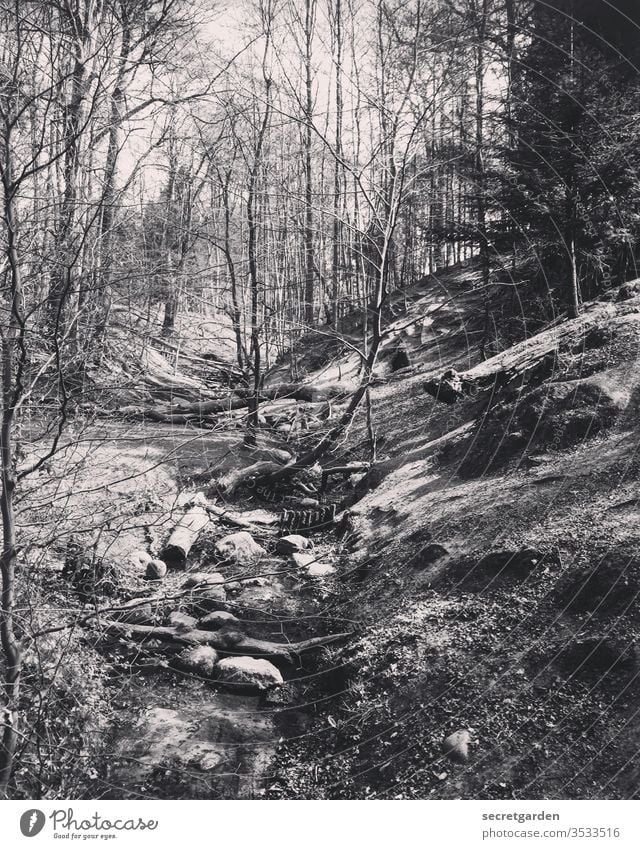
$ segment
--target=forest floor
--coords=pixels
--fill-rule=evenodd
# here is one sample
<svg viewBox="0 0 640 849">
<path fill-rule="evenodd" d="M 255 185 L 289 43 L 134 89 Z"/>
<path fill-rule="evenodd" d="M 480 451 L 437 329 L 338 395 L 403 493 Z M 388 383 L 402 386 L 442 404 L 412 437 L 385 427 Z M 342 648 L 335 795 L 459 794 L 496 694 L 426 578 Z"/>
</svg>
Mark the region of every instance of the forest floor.
<svg viewBox="0 0 640 849">
<path fill-rule="evenodd" d="M 640 658 L 636 647 L 640 617 L 638 406 L 640 402 L 640 294 L 586 306 L 581 320 L 558 320 L 545 337 L 533 335 L 521 345 L 530 350 L 552 338 L 553 361 L 512 388 L 483 390 L 448 406 L 425 393 L 423 383 L 449 368 L 467 370 L 482 363 L 483 300 L 474 269 L 461 268 L 428 281 L 393 304 L 371 397 L 378 459 L 365 479 L 336 482 L 326 497 L 349 510 L 340 528 L 309 530 L 318 559 L 338 568 L 326 578 L 303 579 L 265 534 L 266 560 L 233 598 L 246 627 L 260 637 L 286 641 L 356 627 L 347 647 L 324 649 L 307 663 L 282 668 L 288 683 L 265 696 L 239 694 L 181 672 L 131 660 L 116 646 L 105 651 L 91 628 L 73 637 L 95 697 L 77 697 L 77 709 L 91 715 L 96 742 L 79 753 L 98 765 L 77 778 L 82 794 L 119 797 L 422 798 L 630 798 L 636 794 L 640 772 Z M 130 594 L 148 589 L 129 555 L 142 547 L 156 554 L 183 508 L 180 492 L 195 491 L 194 475 L 248 465 L 254 455 L 243 448 L 241 430 L 219 432 L 109 420 L 62 456 L 53 494 L 45 474 L 29 495 L 29 518 L 57 524 L 59 542 L 26 595 L 42 626 L 56 622 L 68 601 L 59 577 L 68 536 L 91 513 L 93 526 L 100 527 L 99 554 L 119 564 L 118 582 Z M 360 356 L 320 334 L 308 339 L 270 376 L 273 383 L 301 377 L 312 386 L 355 384 Z M 369 437 L 363 410 L 328 462 L 370 461 Z M 213 554 L 215 544 L 229 529 L 213 521 L 194 551 L 193 569 L 224 571 Z M 291 503 L 284 496 L 245 491 L 233 498 L 235 510 L 279 511 Z M 455 731 L 468 731 L 469 749 L 456 760 L 443 752 L 443 738 Z M 55 636 L 56 673 L 47 686 L 60 689 L 60 660 L 70 638 Z M 39 763 L 40 791 L 45 796 L 62 779 Z M 290 450 L 318 433 L 292 431 L 278 436 Z M 400 343 L 409 353 L 411 365 L 394 373 L 391 362 Z M 169 573 L 164 589 L 178 588 L 185 575 Z M 18 778 L 34 793 L 28 768 Z M 314 469 L 307 480 L 317 487 L 320 469 Z M 64 744 L 78 754 L 69 731 Z"/>
</svg>

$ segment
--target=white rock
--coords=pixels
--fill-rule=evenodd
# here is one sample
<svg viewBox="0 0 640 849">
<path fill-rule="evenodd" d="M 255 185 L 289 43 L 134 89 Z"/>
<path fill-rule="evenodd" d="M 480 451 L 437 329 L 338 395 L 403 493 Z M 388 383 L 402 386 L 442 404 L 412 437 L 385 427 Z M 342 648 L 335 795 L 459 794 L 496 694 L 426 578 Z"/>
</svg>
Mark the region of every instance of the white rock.
<svg viewBox="0 0 640 849">
<path fill-rule="evenodd" d="M 292 554 L 292 557 L 297 566 L 302 570 L 310 577 L 318 578 L 327 577 L 335 572 L 335 568 L 331 565 L 321 563 L 315 555 L 303 552 Z"/>
<path fill-rule="evenodd" d="M 308 566 L 306 570 L 309 577 L 313 577 L 318 578 L 327 577 L 335 573 L 335 566 L 319 563 Z"/>
<path fill-rule="evenodd" d="M 217 679 L 222 682 L 263 690 L 278 686 L 284 683 L 281 673 L 272 663 L 266 660 L 249 657 L 237 657 L 221 659 L 216 668 Z"/>
<path fill-rule="evenodd" d="M 465 729 L 460 729 L 445 738 L 442 745 L 443 751 L 450 760 L 459 763 L 466 763 L 469 758 L 469 745 L 471 741 L 471 736 L 469 731 Z"/>
<path fill-rule="evenodd" d="M 217 556 L 224 560 L 232 560 L 242 565 L 250 563 L 260 558 L 266 554 L 265 549 L 257 543 L 248 532 L 244 531 L 229 535 L 216 543 L 215 549 Z"/>
<path fill-rule="evenodd" d="M 306 570 L 310 566 L 318 562 L 317 557 L 313 554 L 306 553 L 302 552 L 297 552 L 292 554 L 292 558 L 298 567 Z"/>
<path fill-rule="evenodd" d="M 302 535 L 293 534 L 280 538 L 276 544 L 276 552 L 283 554 L 292 554 L 294 553 L 313 549 L 313 542 Z"/>
<path fill-rule="evenodd" d="M 218 654 L 211 646 L 198 646 L 191 648 L 187 648 L 177 657 L 176 661 L 181 668 L 199 675 L 206 677 L 212 677 L 218 660 Z"/>
</svg>

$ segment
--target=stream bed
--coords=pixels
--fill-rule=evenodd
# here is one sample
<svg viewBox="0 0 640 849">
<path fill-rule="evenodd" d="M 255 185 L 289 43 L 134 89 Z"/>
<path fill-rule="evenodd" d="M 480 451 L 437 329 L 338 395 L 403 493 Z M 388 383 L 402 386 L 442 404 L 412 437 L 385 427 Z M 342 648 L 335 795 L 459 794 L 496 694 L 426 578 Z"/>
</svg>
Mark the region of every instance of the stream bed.
<svg viewBox="0 0 640 849">
<path fill-rule="evenodd" d="M 111 667 L 107 687 L 112 717 L 107 734 L 107 765 L 100 795 L 104 798 L 227 799 L 260 798 L 266 792 L 269 767 L 281 739 L 303 734 L 310 716 L 295 706 L 299 695 L 294 679 L 308 672 L 298 664 L 276 663 L 285 678 L 285 687 L 270 692 L 240 691 L 172 668 L 165 659 L 150 664 L 143 651 L 139 662 L 123 664 L 110 655 Z M 148 492 L 162 486 L 162 496 L 142 522 L 131 523 L 125 512 L 120 525 L 114 521 L 108 549 L 110 556 L 124 557 L 134 546 L 144 547 L 144 534 L 152 530 L 156 552 L 175 519 L 167 522 L 166 511 L 190 478 L 218 463 L 229 465 L 242 449 L 235 436 L 185 433 L 155 425 L 146 434 L 144 429 L 122 433 L 93 453 L 93 462 L 102 461 L 110 479 L 105 486 L 110 498 L 133 504 Z M 325 583 L 302 575 L 292 567 L 291 558 L 269 551 L 255 571 L 269 575 L 249 580 L 229 596 L 230 604 L 221 608 L 233 611 L 240 619 L 242 630 L 252 637 L 284 643 L 331 632 L 331 624 L 323 624 L 318 598 L 323 596 Z M 238 569 L 212 561 L 200 548 L 188 569 L 199 572 L 221 572 L 226 580 L 234 578 Z M 171 571 L 162 584 L 162 591 L 170 594 L 189 574 Z M 222 524 L 211 522 L 209 542 L 233 530 Z M 140 577 L 132 571 L 130 583 L 140 589 Z M 331 547 L 322 542 L 323 553 Z"/>
</svg>

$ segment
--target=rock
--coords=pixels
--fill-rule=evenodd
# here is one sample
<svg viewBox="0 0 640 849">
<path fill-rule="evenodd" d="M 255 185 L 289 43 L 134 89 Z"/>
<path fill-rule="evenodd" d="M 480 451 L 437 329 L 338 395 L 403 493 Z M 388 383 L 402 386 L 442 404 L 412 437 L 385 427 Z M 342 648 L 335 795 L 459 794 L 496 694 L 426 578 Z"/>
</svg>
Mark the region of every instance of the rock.
<svg viewBox="0 0 640 849">
<path fill-rule="evenodd" d="M 335 568 L 332 565 L 320 563 L 315 555 L 303 552 L 292 553 L 292 558 L 299 569 L 303 570 L 310 577 L 320 578 L 329 576 L 335 572 Z"/>
<path fill-rule="evenodd" d="M 274 460 L 283 464 L 287 464 L 291 461 L 292 457 L 291 453 L 285 450 L 280 449 L 270 448 L 268 452 L 268 459 Z"/>
<path fill-rule="evenodd" d="M 309 577 L 318 578 L 327 577 L 335 573 L 335 568 L 331 565 L 318 563 L 308 566 L 306 571 Z"/>
<path fill-rule="evenodd" d="M 300 535 L 289 535 L 279 539 L 276 544 L 276 552 L 280 554 L 291 554 L 302 551 L 312 549 L 313 545 L 312 541 Z"/>
<path fill-rule="evenodd" d="M 199 629 L 208 630 L 217 630 L 223 627 L 234 624 L 239 622 L 236 616 L 229 612 L 220 610 L 211 613 L 200 619 L 197 624 Z"/>
<path fill-rule="evenodd" d="M 217 611 L 225 608 L 227 594 L 224 586 L 212 584 L 208 584 L 194 588 L 191 594 L 191 605 L 194 614 L 200 617 L 213 611 Z"/>
<path fill-rule="evenodd" d="M 145 568 L 152 558 L 146 551 L 142 550 L 136 550 L 129 555 L 130 562 L 136 567 L 141 568 Z"/>
<path fill-rule="evenodd" d="M 320 503 L 318 499 L 309 497 L 305 497 L 298 502 L 298 507 L 302 509 L 314 509 L 319 507 Z"/>
<path fill-rule="evenodd" d="M 197 625 L 197 619 L 194 617 L 180 611 L 174 611 L 169 614 L 168 620 L 168 624 L 173 627 L 183 630 L 193 630 Z"/>
<path fill-rule="evenodd" d="M 208 585 L 214 585 L 223 584 L 225 580 L 221 573 L 218 572 L 208 573 L 199 572 L 190 574 L 188 578 L 183 583 L 181 587 L 186 589 L 198 587 L 202 587 Z"/>
<path fill-rule="evenodd" d="M 218 654 L 211 646 L 198 646 L 191 648 L 187 648 L 177 656 L 175 662 L 181 669 L 209 678 L 213 677 L 218 659 Z"/>
<path fill-rule="evenodd" d="M 146 573 L 145 577 L 149 580 L 160 580 L 166 576 L 167 572 L 167 564 L 163 561 L 158 559 L 148 560 L 146 567 Z"/>
<path fill-rule="evenodd" d="M 469 731 L 465 729 L 460 729 L 445 738 L 442 745 L 443 752 L 449 759 L 457 763 L 463 764 L 468 762 L 469 758 L 469 747 L 471 740 L 471 736 Z"/>
<path fill-rule="evenodd" d="M 284 683 L 281 673 L 272 663 L 266 660 L 249 657 L 236 657 L 234 658 L 226 658 L 219 662 L 216 668 L 217 679 L 222 682 L 249 689 L 266 690 Z"/>
<path fill-rule="evenodd" d="M 154 616 L 151 603 L 143 603 L 138 599 L 133 599 L 119 606 L 124 609 L 113 612 L 113 619 L 130 624 L 141 625 L 153 624 Z"/>
<path fill-rule="evenodd" d="M 223 560 L 231 560 L 243 565 L 248 564 L 260 558 L 266 554 L 264 548 L 254 541 L 250 533 L 243 531 L 226 536 L 216 543 L 215 549 L 217 556 Z"/>
<path fill-rule="evenodd" d="M 308 567 L 318 562 L 316 556 L 312 554 L 300 552 L 292 553 L 292 558 L 298 568 L 306 570 Z"/>
</svg>

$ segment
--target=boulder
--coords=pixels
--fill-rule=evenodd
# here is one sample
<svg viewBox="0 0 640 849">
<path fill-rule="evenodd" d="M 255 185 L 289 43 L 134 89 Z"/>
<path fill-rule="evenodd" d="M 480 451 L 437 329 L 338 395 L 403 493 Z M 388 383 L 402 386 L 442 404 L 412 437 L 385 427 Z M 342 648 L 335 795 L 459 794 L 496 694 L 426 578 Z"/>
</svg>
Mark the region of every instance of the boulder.
<svg viewBox="0 0 640 849">
<path fill-rule="evenodd" d="M 218 654 L 212 647 L 203 645 L 186 649 L 178 655 L 175 662 L 183 670 L 205 677 L 209 678 L 213 677 L 218 659 Z"/>
<path fill-rule="evenodd" d="M 293 553 L 292 557 L 297 567 L 306 573 L 309 577 L 318 578 L 327 577 L 335 572 L 335 568 L 332 565 L 321 563 L 315 555 L 303 552 Z"/>
<path fill-rule="evenodd" d="M 157 559 L 152 559 L 147 562 L 146 567 L 146 578 L 149 580 L 160 580 L 166 576 L 167 572 L 167 566 L 164 561 Z"/>
<path fill-rule="evenodd" d="M 216 676 L 220 682 L 234 685 L 235 687 L 256 690 L 266 690 L 283 684 L 284 680 L 279 670 L 270 662 L 266 660 L 242 656 L 243 657 L 226 658 L 219 662 L 216 668 Z"/>
<path fill-rule="evenodd" d="M 220 559 L 233 561 L 241 565 L 246 565 L 260 558 L 266 554 L 265 549 L 257 543 L 254 540 L 250 533 L 243 531 L 226 536 L 215 544 L 215 552 Z"/>
<path fill-rule="evenodd" d="M 120 605 L 120 609 L 117 610 L 111 615 L 114 620 L 123 622 L 134 625 L 146 625 L 153 624 L 154 620 L 154 615 L 151 603 L 143 603 L 138 599 L 133 599 Z"/>
<path fill-rule="evenodd" d="M 190 596 L 191 606 L 194 614 L 200 617 L 213 611 L 217 611 L 225 608 L 227 596 L 226 591 L 224 586 L 212 584 L 206 584 L 193 589 Z"/>
<path fill-rule="evenodd" d="M 229 612 L 228 611 L 218 610 L 207 615 L 200 619 L 197 624 L 198 628 L 204 630 L 217 630 L 223 627 L 235 624 L 239 622 L 236 616 Z"/>
<path fill-rule="evenodd" d="M 276 542 L 276 552 L 280 554 L 291 554 L 302 551 L 312 549 L 313 545 L 312 541 L 303 536 L 294 534 L 282 537 Z"/>
<path fill-rule="evenodd" d="M 443 752 L 449 759 L 457 763 L 464 764 L 469 760 L 469 747 L 471 740 L 471 736 L 469 731 L 465 729 L 459 729 L 445 738 L 442 745 Z"/>
<path fill-rule="evenodd" d="M 327 564 L 316 563 L 307 567 L 306 571 L 308 576 L 314 578 L 320 578 L 327 577 L 335 573 L 335 567 Z"/>
<path fill-rule="evenodd" d="M 309 566 L 317 563 L 317 557 L 313 554 L 306 553 L 302 552 L 297 552 L 292 554 L 292 558 L 298 568 L 302 569 L 307 570 Z"/>
<path fill-rule="evenodd" d="M 168 623 L 171 627 L 179 628 L 181 630 L 193 630 L 197 625 L 197 619 L 194 617 L 180 611 L 174 611 L 169 614 Z"/>
</svg>

